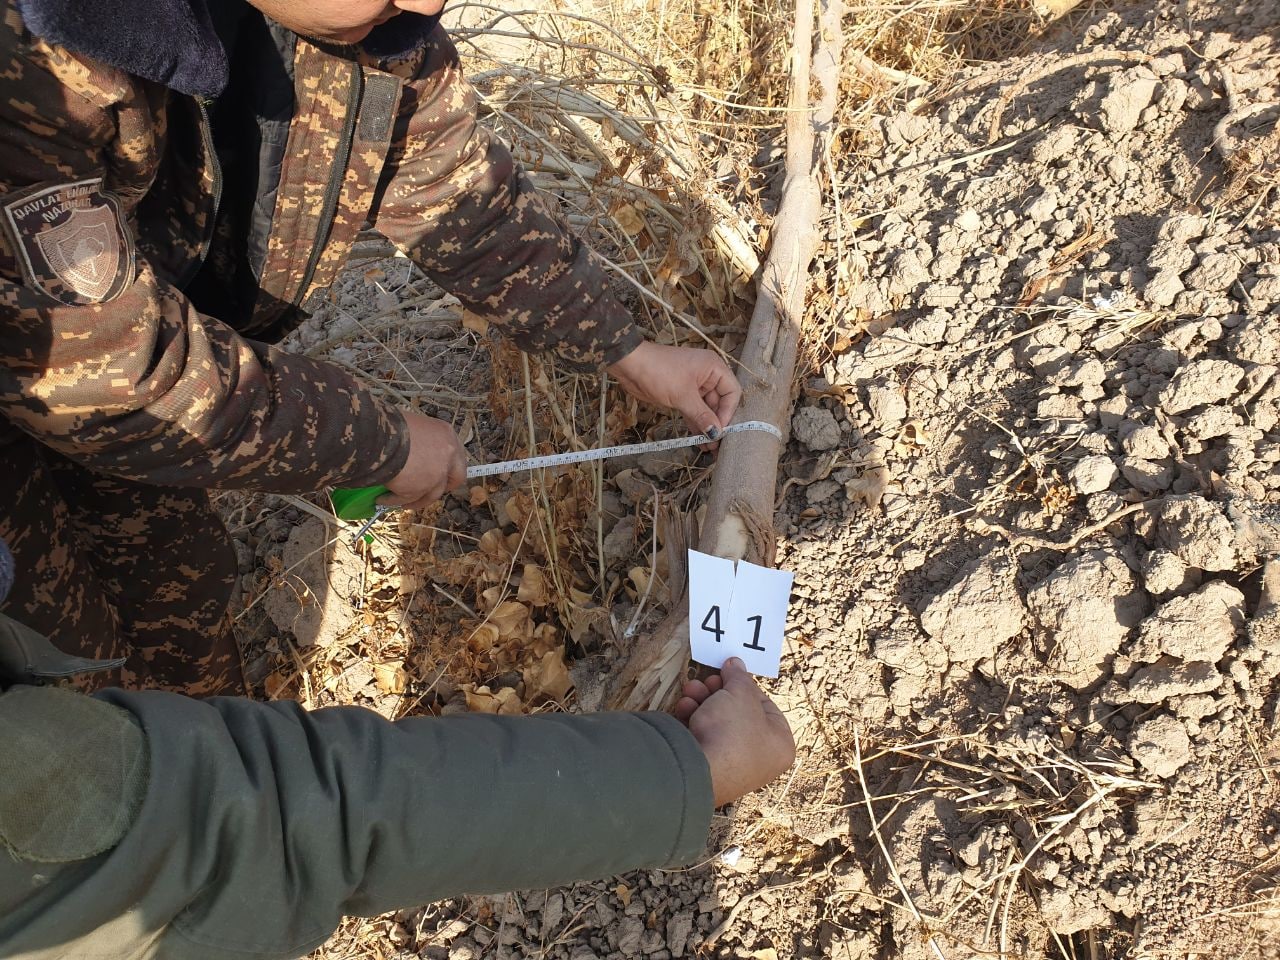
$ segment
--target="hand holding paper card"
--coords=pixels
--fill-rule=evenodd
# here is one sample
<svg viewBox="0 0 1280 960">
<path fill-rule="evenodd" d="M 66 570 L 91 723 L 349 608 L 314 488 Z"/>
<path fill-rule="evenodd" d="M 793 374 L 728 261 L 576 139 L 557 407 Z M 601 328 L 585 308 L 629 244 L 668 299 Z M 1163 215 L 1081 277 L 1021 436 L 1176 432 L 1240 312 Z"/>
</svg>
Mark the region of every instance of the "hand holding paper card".
<svg viewBox="0 0 1280 960">
<path fill-rule="evenodd" d="M 689 555 L 690 589 L 690 634 L 692 658 L 696 661 L 717 669 L 730 657 L 739 656 L 753 674 L 771 677 L 778 676 L 790 592 L 793 580 L 793 574 L 739 561 L 735 573 L 733 561 L 690 550 Z"/>
</svg>

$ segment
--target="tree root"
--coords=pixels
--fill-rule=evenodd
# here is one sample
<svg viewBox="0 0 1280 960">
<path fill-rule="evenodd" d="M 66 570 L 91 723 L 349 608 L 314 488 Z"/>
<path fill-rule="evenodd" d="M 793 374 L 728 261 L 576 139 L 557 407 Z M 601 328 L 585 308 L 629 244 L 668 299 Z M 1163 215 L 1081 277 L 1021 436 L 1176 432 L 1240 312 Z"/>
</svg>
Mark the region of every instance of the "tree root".
<svg viewBox="0 0 1280 960">
<path fill-rule="evenodd" d="M 979 519 L 974 519 L 965 525 L 972 532 L 980 535 L 997 534 L 1003 537 L 1012 547 L 1025 546 L 1034 549 L 1046 549 L 1064 552 L 1072 550 L 1085 540 L 1101 532 L 1112 524 L 1142 511 L 1162 504 L 1165 498 L 1156 498 L 1127 506 L 1113 512 L 1094 524 L 1079 529 L 1072 537 L 1065 541 L 1057 541 L 1044 537 L 1028 534 L 1019 534 L 1004 527 Z"/>
</svg>

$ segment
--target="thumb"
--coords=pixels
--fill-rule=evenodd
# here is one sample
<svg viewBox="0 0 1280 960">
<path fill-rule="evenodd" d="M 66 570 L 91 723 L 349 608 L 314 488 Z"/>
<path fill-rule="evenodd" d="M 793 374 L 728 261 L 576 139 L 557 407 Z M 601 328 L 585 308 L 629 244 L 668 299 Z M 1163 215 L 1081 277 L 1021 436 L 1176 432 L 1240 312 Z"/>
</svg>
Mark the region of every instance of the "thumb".
<svg viewBox="0 0 1280 960">
<path fill-rule="evenodd" d="M 720 427 L 720 419 L 716 412 L 695 391 L 691 397 L 684 398 L 681 408 L 681 413 L 689 427 L 697 432 L 706 434 L 712 440 L 717 439 Z"/>
<path fill-rule="evenodd" d="M 459 454 L 453 457 L 450 465 L 448 479 L 448 490 L 453 490 L 457 489 L 465 483 L 467 478 L 467 467 L 466 460 L 464 455 Z"/>
<path fill-rule="evenodd" d="M 744 662 L 740 659 L 735 657 L 725 661 L 720 670 L 723 688 L 731 694 L 739 695 L 748 693 L 757 698 L 761 692 L 753 677 L 746 668 Z"/>
</svg>

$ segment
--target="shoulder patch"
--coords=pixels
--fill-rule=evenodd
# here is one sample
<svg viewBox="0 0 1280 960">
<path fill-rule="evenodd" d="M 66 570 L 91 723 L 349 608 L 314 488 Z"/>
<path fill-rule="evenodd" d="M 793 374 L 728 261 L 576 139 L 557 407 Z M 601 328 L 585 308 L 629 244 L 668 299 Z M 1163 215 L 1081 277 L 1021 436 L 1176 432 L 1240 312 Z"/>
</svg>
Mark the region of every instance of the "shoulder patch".
<svg viewBox="0 0 1280 960">
<path fill-rule="evenodd" d="M 134 279 L 135 255 L 133 243 L 118 199 L 103 189 L 101 178 L 52 185 L 44 184 L 4 199 L 0 214 L 27 283 L 65 305 L 84 305 L 108 301 L 119 295 Z"/>
<path fill-rule="evenodd" d="M 45 863 L 67 863 L 91 858 L 117 845 L 132 825 L 144 799 L 150 777 L 150 757 L 144 733 L 125 710 L 82 694 L 50 687 L 17 687 L 0 696 L 0 849 L 7 848 L 17 859 Z"/>
</svg>

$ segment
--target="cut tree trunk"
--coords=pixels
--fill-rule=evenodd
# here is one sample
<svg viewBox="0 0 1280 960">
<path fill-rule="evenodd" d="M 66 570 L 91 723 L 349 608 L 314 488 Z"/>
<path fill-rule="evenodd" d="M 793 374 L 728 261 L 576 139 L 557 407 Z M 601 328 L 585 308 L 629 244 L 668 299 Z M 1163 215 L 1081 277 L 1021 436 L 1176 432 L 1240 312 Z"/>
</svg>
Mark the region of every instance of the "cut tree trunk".
<svg viewBox="0 0 1280 960">
<path fill-rule="evenodd" d="M 760 274 L 758 298 L 740 360 L 739 374 L 745 393 L 736 419 L 768 421 L 787 433 L 793 401 L 792 389 L 801 336 L 809 269 L 818 244 L 823 208 L 820 173 L 834 120 L 841 57 L 843 0 L 818 0 L 822 13 L 815 47 L 813 0 L 797 0 L 792 45 L 785 178 L 770 251 Z M 745 432 L 726 437 L 721 444 L 698 548 L 705 553 L 772 566 L 775 558 L 774 501 L 781 444 L 765 432 Z M 673 609 L 654 632 L 637 640 L 626 665 L 610 689 L 609 701 L 616 709 L 667 709 L 677 697 L 689 663 L 689 618 L 683 575 L 673 593 Z"/>
</svg>

